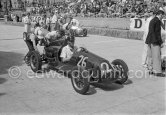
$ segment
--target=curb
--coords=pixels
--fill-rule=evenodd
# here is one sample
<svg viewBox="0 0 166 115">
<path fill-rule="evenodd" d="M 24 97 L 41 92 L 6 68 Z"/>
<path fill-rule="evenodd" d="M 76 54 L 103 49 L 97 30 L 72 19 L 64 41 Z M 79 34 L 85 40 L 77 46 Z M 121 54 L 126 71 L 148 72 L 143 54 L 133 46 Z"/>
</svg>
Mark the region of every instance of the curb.
<svg viewBox="0 0 166 115">
<path fill-rule="evenodd" d="M 103 28 L 94 28 L 90 27 L 88 28 L 87 29 L 89 34 L 101 35 L 106 36 L 115 37 L 129 39 L 142 40 L 143 34 L 143 32 L 139 31 L 124 30 L 115 29 Z"/>
<path fill-rule="evenodd" d="M 15 26 L 19 26 L 23 27 L 25 25 L 21 22 L 7 22 L 1 21 L 0 24 L 11 25 Z"/>
</svg>

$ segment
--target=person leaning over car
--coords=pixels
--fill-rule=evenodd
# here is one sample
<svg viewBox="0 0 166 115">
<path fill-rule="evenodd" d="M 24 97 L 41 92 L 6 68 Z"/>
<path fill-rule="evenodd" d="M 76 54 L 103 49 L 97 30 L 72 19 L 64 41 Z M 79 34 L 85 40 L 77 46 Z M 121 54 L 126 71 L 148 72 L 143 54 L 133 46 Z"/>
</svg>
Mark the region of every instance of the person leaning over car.
<svg viewBox="0 0 166 115">
<path fill-rule="evenodd" d="M 49 32 L 45 37 L 48 41 L 47 40 L 48 44 L 52 42 L 56 42 L 54 41 L 61 39 L 64 35 L 65 37 L 65 31 L 61 29 L 60 30 L 54 31 Z"/>
<path fill-rule="evenodd" d="M 39 26 L 36 27 L 34 31 L 34 34 L 30 37 L 33 39 L 31 39 L 33 43 L 35 50 L 39 51 L 38 50 L 38 49 L 36 45 L 37 43 L 35 42 L 39 42 L 39 44 L 43 44 L 41 43 L 44 38 L 46 38 L 48 45 L 51 41 L 52 42 L 63 37 L 65 34 L 64 30 L 60 30 L 54 31 L 49 32 L 46 27 L 44 23 L 42 22 L 40 22 Z"/>
<path fill-rule="evenodd" d="M 161 48 L 163 44 L 163 42 L 161 36 L 161 23 L 162 23 L 161 21 L 164 15 L 164 11 L 161 10 L 157 11 L 156 16 L 156 17 L 153 18 L 150 22 L 149 26 L 149 30 L 146 41 L 145 43 L 148 44 L 149 47 L 152 55 L 152 61 L 153 69 L 153 73 L 154 75 L 159 77 L 163 77 L 166 76 L 162 73 L 161 64 Z"/>
</svg>

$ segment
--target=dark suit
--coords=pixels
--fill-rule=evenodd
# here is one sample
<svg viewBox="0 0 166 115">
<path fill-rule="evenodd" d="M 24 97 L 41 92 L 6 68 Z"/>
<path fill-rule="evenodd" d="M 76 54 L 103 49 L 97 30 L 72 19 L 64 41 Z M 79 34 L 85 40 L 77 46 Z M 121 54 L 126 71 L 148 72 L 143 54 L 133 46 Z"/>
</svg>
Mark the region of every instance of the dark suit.
<svg viewBox="0 0 166 115">
<path fill-rule="evenodd" d="M 154 17 L 150 22 L 149 26 L 149 30 L 146 41 L 145 40 L 146 45 L 147 43 L 149 47 L 149 52 L 152 56 L 153 70 L 155 73 L 159 73 L 163 72 L 161 70 L 161 44 L 163 43 L 161 37 L 161 22 L 158 17 Z"/>
<path fill-rule="evenodd" d="M 161 37 L 161 21 L 157 18 L 159 17 L 154 17 L 150 22 L 149 26 L 149 30 L 147 38 L 145 43 L 147 44 L 151 44 L 160 45 L 163 43 Z"/>
</svg>

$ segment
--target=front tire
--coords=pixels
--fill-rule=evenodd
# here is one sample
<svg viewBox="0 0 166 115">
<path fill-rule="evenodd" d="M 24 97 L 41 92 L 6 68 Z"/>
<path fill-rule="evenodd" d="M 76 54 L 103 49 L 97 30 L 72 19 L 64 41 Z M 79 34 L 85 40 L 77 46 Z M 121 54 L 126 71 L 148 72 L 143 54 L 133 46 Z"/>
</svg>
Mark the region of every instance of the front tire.
<svg viewBox="0 0 166 115">
<path fill-rule="evenodd" d="M 119 70 L 120 70 L 119 79 L 115 82 L 119 84 L 124 84 L 128 79 L 128 72 L 129 70 L 127 65 L 124 61 L 120 59 L 117 59 L 113 61 L 112 64 L 116 66 L 115 67 Z"/>
<path fill-rule="evenodd" d="M 82 74 L 82 70 L 78 69 L 78 67 L 74 67 L 71 72 L 71 79 L 72 85 L 75 91 L 80 94 L 84 94 L 83 95 L 87 93 L 89 89 L 90 85 L 88 78 L 89 77 L 88 74 Z"/>
<path fill-rule="evenodd" d="M 42 62 L 41 57 L 39 53 L 40 52 L 34 51 L 31 53 L 30 62 L 30 66 L 33 72 L 39 72 L 41 70 Z"/>
</svg>

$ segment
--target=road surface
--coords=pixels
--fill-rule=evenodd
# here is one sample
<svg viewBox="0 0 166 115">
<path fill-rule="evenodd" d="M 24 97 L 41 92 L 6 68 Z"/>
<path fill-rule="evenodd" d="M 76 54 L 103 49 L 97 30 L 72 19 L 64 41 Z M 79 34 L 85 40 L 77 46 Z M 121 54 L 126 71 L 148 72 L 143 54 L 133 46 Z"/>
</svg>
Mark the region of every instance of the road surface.
<svg viewBox="0 0 166 115">
<path fill-rule="evenodd" d="M 92 35 L 88 35 L 88 37 L 82 37 L 76 38 L 76 44 L 79 46 L 83 46 L 94 53 L 107 59 L 111 61 L 118 58 L 124 60 L 128 64 L 130 71 L 129 79 L 126 84 L 122 85 L 108 83 L 104 85 L 105 84 L 97 84 L 91 87 L 88 95 L 81 95 L 75 92 L 71 84 L 71 80 L 62 76 L 53 71 L 49 73 L 45 74 L 36 74 L 31 71 L 30 67 L 26 66 L 23 60 L 24 56 L 27 52 L 27 48 L 22 38 L 23 27 L 12 26 L 6 25 L 1 25 L 0 38 L 0 113 L 25 114 L 83 114 L 110 114 L 159 114 L 164 115 L 166 111 L 165 98 L 166 89 L 165 86 L 165 78 L 158 78 L 154 76 L 149 76 L 145 70 L 141 66 L 141 55 L 143 48 L 143 43 L 142 41 L 126 39 Z"/>
</svg>

